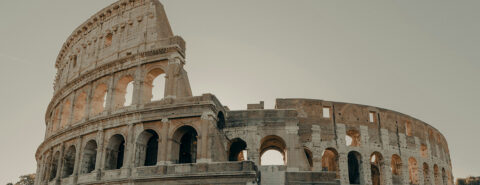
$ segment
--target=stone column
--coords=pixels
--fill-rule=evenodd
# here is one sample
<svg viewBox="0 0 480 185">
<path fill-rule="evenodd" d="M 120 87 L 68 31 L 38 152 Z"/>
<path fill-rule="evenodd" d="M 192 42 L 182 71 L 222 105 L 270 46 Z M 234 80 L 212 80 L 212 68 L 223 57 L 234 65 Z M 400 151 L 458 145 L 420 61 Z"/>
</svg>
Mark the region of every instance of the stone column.
<svg viewBox="0 0 480 185">
<path fill-rule="evenodd" d="M 73 173 L 74 178 L 73 180 L 73 184 L 76 184 L 78 179 L 78 172 L 80 168 L 80 161 L 81 161 L 80 157 L 83 150 L 82 146 L 82 142 L 83 138 L 84 137 L 80 136 L 77 139 L 76 148 L 77 148 L 75 157 L 75 161 Z"/>
<path fill-rule="evenodd" d="M 348 164 L 348 156 L 345 139 L 346 131 L 345 125 L 340 123 L 337 123 L 337 127 L 336 131 L 337 137 L 337 151 L 339 156 L 338 157 L 338 161 L 340 181 L 342 185 L 347 185 L 351 183 L 349 183 Z"/>
<path fill-rule="evenodd" d="M 115 83 L 114 85 L 115 75 L 112 76 L 114 77 L 110 77 L 109 82 L 107 85 L 107 96 L 105 106 L 104 112 L 107 112 L 107 114 L 111 114 L 110 113 L 113 109 L 113 103 L 114 91 Z"/>
<path fill-rule="evenodd" d="M 392 171 L 390 166 L 391 162 L 391 155 L 389 152 L 388 154 L 383 156 L 384 158 L 383 165 L 381 165 L 382 167 L 381 171 L 381 175 L 383 175 L 383 184 L 388 185 L 392 185 Z"/>
<path fill-rule="evenodd" d="M 104 132 L 103 128 L 99 128 L 99 129 L 97 132 L 96 141 L 98 142 L 97 149 L 95 165 L 95 171 L 97 175 L 96 180 L 100 180 L 101 176 L 101 172 L 104 168 L 104 146 Z"/>
<path fill-rule="evenodd" d="M 61 172 L 63 171 L 62 167 L 63 167 L 64 149 L 64 143 L 61 143 L 60 147 L 60 151 L 58 161 L 56 174 L 55 179 L 55 180 L 58 184 L 61 179 Z"/>
<path fill-rule="evenodd" d="M 312 141 L 311 141 L 313 146 L 311 148 L 312 156 L 312 160 L 313 164 L 312 171 L 322 171 L 322 162 L 321 164 L 322 156 L 322 152 L 326 149 L 325 147 L 321 147 L 321 135 L 320 126 L 318 125 L 312 125 Z"/>
<path fill-rule="evenodd" d="M 213 123 L 214 121 L 212 112 L 203 112 L 201 118 L 200 122 L 200 127 L 199 136 L 197 148 L 198 148 L 197 155 L 197 163 L 204 163 L 211 162 L 213 157 L 209 155 L 209 150 L 208 146 L 209 142 L 209 125 Z"/>
<path fill-rule="evenodd" d="M 133 90 L 132 105 L 136 107 L 142 103 L 141 95 L 141 91 L 143 84 L 142 73 L 143 71 L 141 66 L 137 66 L 135 69 L 135 74 L 133 84 Z"/>
<path fill-rule="evenodd" d="M 298 139 L 298 121 L 291 122 L 287 122 L 285 127 L 287 135 L 286 136 L 285 140 L 287 148 L 287 171 L 298 171 L 302 168 L 305 163 L 303 161 L 293 162 L 296 160 L 300 159 L 299 153 L 300 154 L 304 154 L 303 147 L 299 146 Z"/>
<path fill-rule="evenodd" d="M 128 123 L 128 129 L 127 127 L 128 133 L 126 140 L 126 144 L 125 149 L 127 150 L 123 152 L 125 152 L 124 165 L 121 167 L 124 169 L 130 169 L 128 173 L 128 176 L 132 175 L 131 174 L 131 170 L 135 155 L 134 151 L 135 151 L 134 145 L 135 139 L 134 137 L 135 135 L 133 124 L 134 123 Z"/>
<path fill-rule="evenodd" d="M 168 154 L 170 153 L 170 149 L 171 149 L 168 144 L 170 142 L 169 139 L 169 133 L 170 121 L 167 119 L 169 118 L 163 118 L 161 122 L 162 122 L 161 131 L 160 130 L 159 140 L 160 138 L 159 146 L 159 150 L 157 160 L 157 165 L 161 165 L 170 164 L 171 162 Z"/>
</svg>

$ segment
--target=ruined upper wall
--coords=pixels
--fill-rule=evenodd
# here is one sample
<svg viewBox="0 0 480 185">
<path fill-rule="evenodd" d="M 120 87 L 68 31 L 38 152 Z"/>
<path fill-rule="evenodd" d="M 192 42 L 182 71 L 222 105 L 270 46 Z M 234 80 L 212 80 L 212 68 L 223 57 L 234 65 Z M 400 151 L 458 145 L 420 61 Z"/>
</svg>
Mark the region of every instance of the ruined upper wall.
<svg viewBox="0 0 480 185">
<path fill-rule="evenodd" d="M 184 54 L 185 47 L 185 43 L 181 37 L 174 36 L 165 13 L 163 6 L 156 0 L 121 0 L 103 9 L 82 24 L 76 29 L 73 32 L 63 45 L 55 64 L 58 71 L 55 80 L 54 87 L 55 93 L 67 84 L 72 82 L 77 78 L 101 66 L 109 63 L 123 57 L 148 51 L 152 49 L 169 47 L 174 45 L 180 48 L 180 52 Z"/>
</svg>

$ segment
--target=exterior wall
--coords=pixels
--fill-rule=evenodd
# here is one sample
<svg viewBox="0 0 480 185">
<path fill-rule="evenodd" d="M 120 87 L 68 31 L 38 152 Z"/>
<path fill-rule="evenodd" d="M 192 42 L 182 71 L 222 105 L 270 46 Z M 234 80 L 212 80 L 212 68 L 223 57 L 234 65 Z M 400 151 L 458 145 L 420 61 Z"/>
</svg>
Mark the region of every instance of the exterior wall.
<svg viewBox="0 0 480 185">
<path fill-rule="evenodd" d="M 423 163 L 427 164 L 431 170 L 427 173 L 431 183 L 453 184 L 448 146 L 446 140 L 436 129 L 421 121 L 403 114 L 375 107 L 328 101 L 300 99 L 277 99 L 275 109 L 265 110 L 263 104 L 250 104 L 247 110 L 231 111 L 220 103 L 213 94 L 193 96 L 185 69 L 185 43 L 181 37 L 173 35 L 162 5 L 156 0 L 121 0 L 105 8 L 77 28 L 67 40 L 59 54 L 55 66 L 58 70 L 54 85 L 54 94 L 46 112 L 45 121 L 46 125 L 45 140 L 36 151 L 37 173 L 36 184 L 211 184 L 349 184 L 348 154 L 356 151 L 361 159 L 360 184 L 373 184 L 370 159 L 373 153 L 379 156 L 380 184 L 409 184 L 409 159 L 415 159 L 417 167 L 415 172 L 419 185 L 424 183 Z M 196 151 L 193 163 L 180 164 L 180 134 L 184 128 L 194 129 L 196 136 L 190 149 Z M 146 132 L 156 134 L 156 163 L 152 166 L 144 165 L 145 142 L 142 138 Z M 284 156 L 285 165 L 273 166 L 261 166 L 261 153 L 272 148 L 281 151 Z M 247 155 L 245 161 L 229 161 L 230 149 L 236 138 L 246 142 Z M 162 78 L 164 88 L 163 97 L 158 100 L 152 100 L 152 81 L 155 77 Z M 389 168 L 393 154 L 401 157 L 401 175 L 395 178 Z M 333 166 L 325 167 L 324 154 L 326 150 L 335 151 L 335 170 L 327 171 Z M 133 82 L 132 103 L 124 106 L 126 82 Z M 354 134 L 357 142 L 355 146 L 346 146 L 346 135 Z M 122 167 L 112 169 L 112 160 Z M 65 169 L 74 169 L 70 176 Z M 71 147 L 75 147 L 75 153 L 69 152 Z M 325 116 L 323 110 L 330 110 Z M 165 77 L 158 77 L 162 73 Z"/>
</svg>

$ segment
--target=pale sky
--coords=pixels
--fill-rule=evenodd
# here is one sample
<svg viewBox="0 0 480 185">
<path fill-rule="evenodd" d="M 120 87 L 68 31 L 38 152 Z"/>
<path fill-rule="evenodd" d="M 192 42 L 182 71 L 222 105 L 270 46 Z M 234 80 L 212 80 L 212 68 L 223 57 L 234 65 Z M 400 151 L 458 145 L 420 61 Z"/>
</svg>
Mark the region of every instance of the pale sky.
<svg viewBox="0 0 480 185">
<path fill-rule="evenodd" d="M 235 1 L 231 0 L 163 0 L 174 33 L 183 37 L 187 43 L 187 69 L 194 96 L 209 92 L 216 95 L 222 103 L 233 109 L 245 109 L 247 104 L 264 100 L 267 108 L 273 108 L 275 98 L 309 98 L 365 104 L 391 109 L 413 116 L 430 124 L 444 134 L 449 144 L 455 178 L 480 174 L 479 145 L 480 85 L 480 1 L 475 0 L 453 1 L 448 0 L 422 1 L 380 1 L 254 0 Z M 3 86 L 0 92 L 0 185 L 17 181 L 20 175 L 35 172 L 36 164 L 34 154 L 38 145 L 42 142 L 45 130 L 44 113 L 53 94 L 52 86 L 55 73 L 54 62 L 63 43 L 73 30 L 95 13 L 115 1 L 111 0 L 46 0 L 42 1 L 12 0 L 0 0 L 0 82 Z"/>
</svg>

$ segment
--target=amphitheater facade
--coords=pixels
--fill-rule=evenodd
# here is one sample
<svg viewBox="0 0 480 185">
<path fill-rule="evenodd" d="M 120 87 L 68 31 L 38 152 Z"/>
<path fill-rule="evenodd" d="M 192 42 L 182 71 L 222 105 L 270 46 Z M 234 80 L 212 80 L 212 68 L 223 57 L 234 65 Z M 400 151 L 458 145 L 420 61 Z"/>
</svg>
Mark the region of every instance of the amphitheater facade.
<svg viewBox="0 0 480 185">
<path fill-rule="evenodd" d="M 46 111 L 45 120 L 46 126 L 45 139 L 36 152 L 37 168 L 35 185 L 105 184 L 222 184 L 249 185 L 310 184 L 435 185 L 453 185 L 451 161 L 446 139 L 437 129 L 422 121 L 398 112 L 371 106 L 312 99 L 277 99 L 275 109 L 264 109 L 263 102 L 247 105 L 247 110 L 230 110 L 212 94 L 192 95 L 185 65 L 185 40 L 173 34 L 163 7 L 158 0 L 121 0 L 103 9 L 79 26 L 65 42 L 54 65 L 58 70 L 54 84 L 54 95 Z M 282 155 L 281 165 L 262 165 L 262 154 L 273 150 Z M 154 85 L 159 80 L 162 85 Z M 160 92 L 161 97 L 153 95 Z"/>
</svg>

